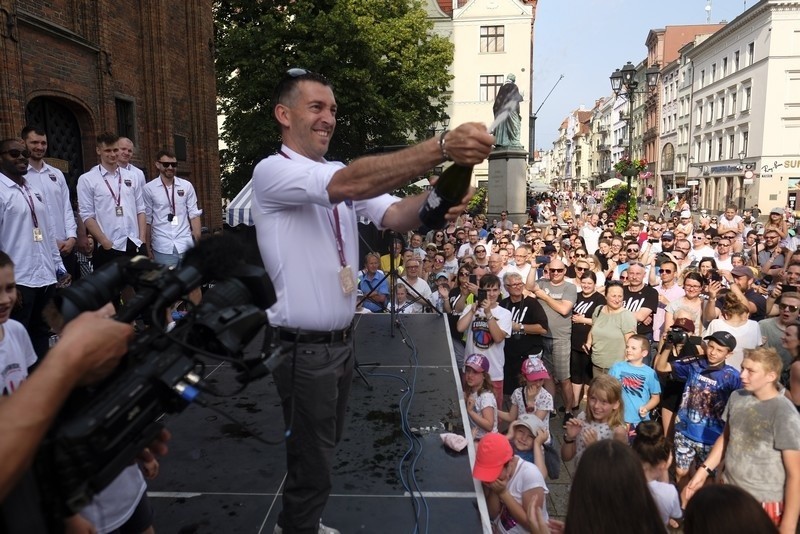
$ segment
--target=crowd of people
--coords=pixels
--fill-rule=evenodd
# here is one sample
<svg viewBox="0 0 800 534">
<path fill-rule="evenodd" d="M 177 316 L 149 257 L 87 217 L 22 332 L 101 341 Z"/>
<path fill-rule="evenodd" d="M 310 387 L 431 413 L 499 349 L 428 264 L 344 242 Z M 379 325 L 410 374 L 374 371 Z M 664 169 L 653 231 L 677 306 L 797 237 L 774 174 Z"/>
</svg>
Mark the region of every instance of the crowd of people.
<svg viewBox="0 0 800 534">
<path fill-rule="evenodd" d="M 412 313 L 435 310 L 447 314 L 458 368 L 462 371 L 471 436 L 479 442 L 479 464 L 484 440 L 500 430 L 513 451 L 537 467 L 540 476 L 532 476 L 511 462 L 492 480 L 482 478 L 499 532 L 519 532 L 533 498 L 547 515 L 540 494 L 555 469 L 544 461 L 556 445 L 548 430 L 554 416 L 565 429 L 559 456 L 582 464 L 592 444 L 606 439 L 633 444 L 639 455 L 664 527 L 678 520 L 696 492 L 712 480 L 734 484 L 762 504 L 774 527 L 794 533 L 800 513 L 800 330 L 800 242 L 779 208 L 772 211 L 763 223 L 730 205 L 719 217 L 682 211 L 669 218 L 644 216 L 620 235 L 608 213 L 588 210 L 567 218 L 555 213 L 543 224 L 530 219 L 522 224 L 512 223 L 504 211 L 497 220 L 464 215 L 441 230 L 410 234 L 408 241 L 395 241 L 396 273 L 384 271 L 390 255 L 368 254 L 359 281 L 361 311 Z"/>
</svg>

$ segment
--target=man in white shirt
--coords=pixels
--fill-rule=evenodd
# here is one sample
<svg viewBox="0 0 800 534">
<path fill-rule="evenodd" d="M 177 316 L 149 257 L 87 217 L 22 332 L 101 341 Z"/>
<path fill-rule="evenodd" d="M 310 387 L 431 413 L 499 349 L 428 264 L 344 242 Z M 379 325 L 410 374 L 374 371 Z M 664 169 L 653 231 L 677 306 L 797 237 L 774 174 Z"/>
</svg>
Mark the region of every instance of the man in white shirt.
<svg viewBox="0 0 800 534">
<path fill-rule="evenodd" d="M 135 147 L 132 141 L 126 137 L 120 137 L 118 144 L 119 149 L 117 162 L 120 168 L 124 169 L 132 173 L 135 177 L 140 188 L 144 187 L 146 183 L 146 179 L 143 170 L 130 163 L 134 153 Z"/>
<path fill-rule="evenodd" d="M 599 240 L 603 230 L 598 226 L 599 220 L 599 216 L 596 214 L 592 214 L 584 227 L 581 229 L 580 234 L 583 238 L 588 252 L 590 254 L 594 254 L 599 246 Z"/>
<path fill-rule="evenodd" d="M 140 254 L 147 254 L 145 211 L 142 190 L 133 174 L 117 166 L 118 146 L 118 135 L 109 132 L 98 135 L 96 151 L 101 163 L 79 177 L 77 188 L 79 212 L 88 232 L 93 236 L 97 246 L 93 256 L 93 264 L 96 269 L 118 257 Z"/>
<path fill-rule="evenodd" d="M 698 262 L 704 257 L 713 257 L 715 252 L 713 248 L 709 244 L 712 238 L 711 233 L 700 231 L 698 230 L 692 234 L 692 248 L 688 254 L 692 261 L 696 261 Z"/>
<path fill-rule="evenodd" d="M 77 236 L 77 225 L 70 198 L 69 187 L 63 174 L 60 170 L 47 164 L 44 160 L 48 145 L 45 131 L 32 126 L 27 126 L 21 131 L 21 136 L 30 154 L 25 180 L 32 187 L 38 190 L 43 195 L 50 222 L 53 226 L 53 235 L 67 271 L 76 278 L 77 263 L 74 252 Z"/>
<path fill-rule="evenodd" d="M 28 166 L 29 153 L 21 139 L 5 139 L 0 142 L 0 249 L 7 253 L 15 265 L 16 288 L 21 296 L 20 305 L 11 310 L 11 317 L 24 325 L 29 333 L 37 356 L 41 358 L 48 351 L 50 329 L 42 318 L 42 311 L 54 294 L 57 280 L 56 271 L 65 269 L 52 232 L 53 228 L 42 193 L 27 183 L 25 176 Z"/>
<path fill-rule="evenodd" d="M 430 307 L 430 299 L 432 292 L 430 286 L 425 279 L 419 277 L 421 261 L 414 258 L 405 265 L 405 274 L 400 281 L 408 287 L 414 289 L 408 291 L 408 301 L 412 302 L 410 313 L 420 313 L 424 311 L 424 307 Z"/>
<path fill-rule="evenodd" d="M 460 246 L 458 250 L 457 257 L 459 259 L 465 256 L 474 255 L 475 251 L 475 247 L 479 245 L 479 235 L 477 229 L 470 229 L 468 233 L 468 241 Z"/>
<path fill-rule="evenodd" d="M 200 239 L 202 210 L 198 209 L 196 193 L 191 182 L 176 176 L 177 160 L 172 151 L 162 150 L 156 156 L 156 166 L 159 171 L 159 177 L 145 185 L 143 196 L 147 226 L 147 240 L 153 258 L 156 262 L 166 265 L 177 266 L 186 251 Z"/>
</svg>

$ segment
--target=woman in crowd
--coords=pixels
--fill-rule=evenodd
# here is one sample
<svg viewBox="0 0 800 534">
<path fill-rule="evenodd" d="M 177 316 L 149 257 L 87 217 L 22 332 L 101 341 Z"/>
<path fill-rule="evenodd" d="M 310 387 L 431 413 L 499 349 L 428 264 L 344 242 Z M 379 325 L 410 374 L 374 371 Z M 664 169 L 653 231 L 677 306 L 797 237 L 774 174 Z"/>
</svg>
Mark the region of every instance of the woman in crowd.
<svg viewBox="0 0 800 534">
<path fill-rule="evenodd" d="M 703 257 L 698 264 L 698 271 L 704 279 L 707 285 L 709 281 L 709 274 L 713 271 L 717 271 L 717 265 L 715 259 L 711 257 Z"/>
<path fill-rule="evenodd" d="M 437 250 L 441 250 L 445 242 L 446 242 L 444 232 L 441 230 L 436 230 L 433 236 L 431 243 L 437 246 Z"/>
<path fill-rule="evenodd" d="M 593 369 L 593 375 L 605 374 L 613 364 L 623 359 L 627 340 L 636 332 L 636 320 L 632 312 L 624 308 L 622 284 L 612 282 L 607 284 L 605 296 L 606 304 L 596 308 L 592 314 L 592 328 L 583 347 L 586 353 L 590 353 Z"/>
<path fill-rule="evenodd" d="M 785 369 L 781 376 L 781 382 L 786 388 L 786 395 L 800 411 L 800 325 L 795 323 L 787 326 L 781 338 L 781 344 L 792 356 L 792 360 L 789 366 Z"/>
<path fill-rule="evenodd" d="M 695 326 L 695 330 L 692 335 L 699 336 L 702 331 L 702 310 L 704 301 L 701 296 L 705 281 L 699 272 L 689 272 L 684 277 L 682 286 L 685 292 L 685 295 L 669 303 L 666 308 L 664 327 L 664 333 L 668 332 L 674 323 L 675 313 L 680 310 L 685 310 Z"/>
<path fill-rule="evenodd" d="M 579 280 L 580 291 L 577 295 L 577 299 L 573 307 L 572 322 L 570 372 L 575 402 L 579 405 L 583 395 L 583 388 L 588 385 L 592 377 L 592 366 L 590 354 L 584 349 L 584 345 L 587 341 L 593 322 L 592 315 L 597 308 L 606 304 L 606 298 L 596 290 L 596 275 L 590 271 L 581 272 Z M 575 415 L 580 406 L 575 406 L 572 410 L 572 415 Z M 576 266 L 577 270 L 584 262 L 579 262 Z"/>
<path fill-rule="evenodd" d="M 749 319 L 749 311 L 747 307 L 731 290 L 725 293 L 721 316 L 711 321 L 705 331 L 703 337 L 706 337 L 718 331 L 728 332 L 736 338 L 736 347 L 728 356 L 726 363 L 737 370 L 741 369 L 745 349 L 755 348 L 761 345 L 761 333 L 757 322 Z M 716 298 L 715 294 L 709 298 Z"/>
<path fill-rule="evenodd" d="M 589 268 L 587 272 L 591 272 L 595 274 L 596 280 L 596 288 L 598 292 L 603 293 L 605 292 L 605 288 L 606 278 L 604 273 L 601 268 L 599 260 L 593 255 L 588 255 L 585 260 Z"/>
</svg>

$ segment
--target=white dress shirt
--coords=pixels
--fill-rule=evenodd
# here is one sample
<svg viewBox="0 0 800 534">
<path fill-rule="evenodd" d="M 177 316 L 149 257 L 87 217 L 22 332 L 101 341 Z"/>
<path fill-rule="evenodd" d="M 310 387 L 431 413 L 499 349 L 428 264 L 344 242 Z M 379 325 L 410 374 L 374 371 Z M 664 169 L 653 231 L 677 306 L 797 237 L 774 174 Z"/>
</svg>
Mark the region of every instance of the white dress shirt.
<svg viewBox="0 0 800 534">
<path fill-rule="evenodd" d="M 146 180 L 143 170 L 129 163 L 126 165 L 120 165 L 120 167 L 132 173 L 136 179 L 137 182 L 140 188 L 143 188 L 146 184 Z"/>
<path fill-rule="evenodd" d="M 345 166 L 338 162 L 316 162 L 293 151 L 284 145 L 281 150 L 287 157 L 278 154 L 268 157 L 257 164 L 253 173 L 253 198 L 252 209 L 261 256 L 276 291 L 277 302 L 267 310 L 270 325 L 322 331 L 343 329 L 351 324 L 355 311 L 356 291 L 344 294 L 340 278 L 341 265 L 334 231 L 335 223 L 333 208 L 337 208 L 345 261 L 352 269 L 354 286 L 359 259 L 359 241 L 356 218 L 362 214 L 379 226 L 388 208 L 401 199 L 384 194 L 373 199 L 332 204 L 326 189 L 335 172 Z"/>
<path fill-rule="evenodd" d="M 14 263 L 15 280 L 18 285 L 29 287 L 43 287 L 57 283 L 56 270 L 64 267 L 53 234 L 53 227 L 49 219 L 43 195 L 35 188 L 28 186 L 22 187 L 0 172 L 0 249 L 7 253 Z M 33 239 L 35 226 L 40 230 L 42 239 L 38 240 Z M 31 207 L 31 201 L 33 205 L 33 214 Z M 34 225 L 34 213 L 36 220 Z"/>
<path fill-rule="evenodd" d="M 181 255 L 194 245 L 191 231 L 190 220 L 202 216 L 202 210 L 198 209 L 196 194 L 192 184 L 188 181 L 175 176 L 173 185 L 166 185 L 160 176 L 145 185 L 143 197 L 145 207 L 146 221 L 151 230 L 151 240 L 150 245 L 154 251 L 164 254 L 172 254 L 175 248 Z M 169 221 L 169 213 L 174 215 L 173 221 Z"/>
<path fill-rule="evenodd" d="M 70 199 L 69 188 L 62 172 L 43 161 L 42 169 L 38 171 L 29 164 L 25 180 L 33 187 L 39 190 L 44 196 L 45 203 L 54 229 L 54 236 L 56 240 L 65 241 L 69 238 L 77 238 L 77 226 Z"/>
<path fill-rule="evenodd" d="M 138 248 L 143 243 L 139 237 L 138 214 L 145 212 L 142 192 L 135 177 L 129 171 L 118 168 L 114 171 L 109 171 L 98 164 L 79 178 L 77 188 L 80 220 L 95 219 L 101 230 L 113 244 L 113 249 L 124 252 L 127 248 L 127 240 L 130 239 Z M 123 212 L 123 216 L 117 216 L 116 209 L 118 200 Z"/>
</svg>

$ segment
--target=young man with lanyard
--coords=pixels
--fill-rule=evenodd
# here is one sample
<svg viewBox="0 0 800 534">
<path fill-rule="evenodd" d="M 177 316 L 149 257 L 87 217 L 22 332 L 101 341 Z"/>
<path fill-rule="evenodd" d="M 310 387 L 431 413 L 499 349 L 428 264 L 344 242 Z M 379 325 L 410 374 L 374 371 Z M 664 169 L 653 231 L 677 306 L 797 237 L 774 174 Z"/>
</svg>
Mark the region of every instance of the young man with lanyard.
<svg viewBox="0 0 800 534">
<path fill-rule="evenodd" d="M 286 446 L 288 471 L 283 491 L 283 507 L 274 531 L 278 533 L 336 533 L 332 530 L 319 522 L 331 488 L 331 468 L 335 446 L 341 438 L 354 363 L 351 325 L 356 303 L 355 272 L 352 267 L 358 260 L 357 216 L 365 216 L 381 227 L 405 232 L 420 226 L 418 212 L 428 193 L 398 199 L 387 194 L 448 159 L 462 165 L 477 165 L 489 155 L 494 139 L 482 124 L 468 123 L 401 151 L 355 159 L 349 166 L 324 159 L 336 126 L 337 105 L 331 85 L 324 77 L 303 69 L 290 69 L 277 86 L 273 95 L 274 115 L 280 127 L 283 143 L 279 153 L 258 162 L 253 175 L 253 213 L 261 255 L 279 299 L 268 311 L 271 339 L 291 353 L 274 371 L 274 378 L 283 406 L 288 435 Z M 448 212 L 448 218 L 453 221 L 466 207 L 467 198 Z M 301 240 L 313 240 L 317 246 L 296 246 Z"/>
<path fill-rule="evenodd" d="M 42 193 L 28 184 L 24 177 L 27 171 L 29 153 L 21 139 L 7 139 L 0 142 L 0 250 L 5 251 L 16 265 L 16 286 L 21 296 L 21 304 L 13 309 L 11 317 L 25 326 L 30 336 L 37 356 L 41 359 L 48 350 L 50 329 L 42 318 L 42 310 L 54 295 L 57 281 L 56 272 L 64 269 Z"/>
<path fill-rule="evenodd" d="M 93 236 L 97 244 L 93 257 L 94 270 L 118 257 L 131 256 L 138 254 L 147 254 L 145 209 L 142 192 L 134 175 L 117 165 L 118 145 L 118 135 L 108 132 L 98 135 L 96 150 L 101 163 L 79 177 L 77 187 L 79 212 L 88 232 Z"/>
</svg>

